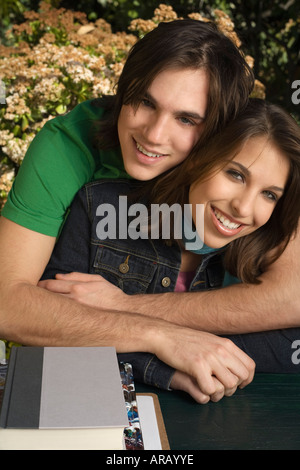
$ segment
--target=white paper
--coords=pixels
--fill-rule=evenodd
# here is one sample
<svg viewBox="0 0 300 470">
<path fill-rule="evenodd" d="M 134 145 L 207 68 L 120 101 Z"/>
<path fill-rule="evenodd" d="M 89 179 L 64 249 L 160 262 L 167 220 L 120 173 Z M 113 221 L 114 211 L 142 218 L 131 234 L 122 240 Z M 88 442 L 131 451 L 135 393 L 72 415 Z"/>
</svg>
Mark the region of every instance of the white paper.
<svg viewBox="0 0 300 470">
<path fill-rule="evenodd" d="M 161 443 L 156 415 L 155 410 L 153 397 L 141 395 L 137 395 L 137 402 L 138 410 L 144 445 L 144 450 L 162 450 Z"/>
</svg>

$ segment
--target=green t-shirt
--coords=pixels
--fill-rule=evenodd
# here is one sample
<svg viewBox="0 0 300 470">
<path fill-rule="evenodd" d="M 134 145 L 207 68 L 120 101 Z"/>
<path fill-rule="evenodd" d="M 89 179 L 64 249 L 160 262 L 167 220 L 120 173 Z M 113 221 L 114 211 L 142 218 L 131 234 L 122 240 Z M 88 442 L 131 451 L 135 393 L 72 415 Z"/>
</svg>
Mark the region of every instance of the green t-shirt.
<svg viewBox="0 0 300 470">
<path fill-rule="evenodd" d="M 95 147 L 94 140 L 97 121 L 102 118 L 104 112 L 103 108 L 92 105 L 92 99 L 78 105 L 66 115 L 57 117 L 47 122 L 30 145 L 8 197 L 7 201 L 2 211 L 3 216 L 20 225 L 37 232 L 51 236 L 57 236 L 68 209 L 77 191 L 85 184 L 90 181 L 101 178 L 110 178 L 129 177 L 124 168 L 120 148 L 107 151 L 102 151 Z"/>
</svg>

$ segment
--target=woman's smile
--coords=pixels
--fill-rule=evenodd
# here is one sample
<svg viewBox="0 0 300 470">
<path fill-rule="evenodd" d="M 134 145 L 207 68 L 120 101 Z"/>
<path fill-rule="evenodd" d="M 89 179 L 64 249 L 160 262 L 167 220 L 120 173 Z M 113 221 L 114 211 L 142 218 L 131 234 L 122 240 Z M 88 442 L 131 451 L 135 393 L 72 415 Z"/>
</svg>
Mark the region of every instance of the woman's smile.
<svg viewBox="0 0 300 470">
<path fill-rule="evenodd" d="M 236 235 L 243 230 L 243 229 L 247 224 L 242 223 L 237 221 L 233 218 L 211 205 L 211 210 L 212 220 L 216 228 L 222 235 L 227 236 L 231 236 Z"/>
</svg>

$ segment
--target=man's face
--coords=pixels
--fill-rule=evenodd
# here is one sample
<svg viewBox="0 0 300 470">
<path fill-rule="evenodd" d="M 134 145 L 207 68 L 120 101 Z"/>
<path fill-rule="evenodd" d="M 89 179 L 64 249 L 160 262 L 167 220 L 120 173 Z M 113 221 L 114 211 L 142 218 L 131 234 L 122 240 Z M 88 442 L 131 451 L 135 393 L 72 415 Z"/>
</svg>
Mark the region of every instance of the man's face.
<svg viewBox="0 0 300 470">
<path fill-rule="evenodd" d="M 119 139 L 125 167 L 128 174 L 139 180 L 149 180 L 182 162 L 188 155 L 198 140 L 203 129 L 207 105 L 209 86 L 209 78 L 205 69 L 169 69 L 158 74 L 151 84 L 145 95 L 141 100 L 137 108 L 127 105 L 122 106 L 118 122 Z"/>
</svg>

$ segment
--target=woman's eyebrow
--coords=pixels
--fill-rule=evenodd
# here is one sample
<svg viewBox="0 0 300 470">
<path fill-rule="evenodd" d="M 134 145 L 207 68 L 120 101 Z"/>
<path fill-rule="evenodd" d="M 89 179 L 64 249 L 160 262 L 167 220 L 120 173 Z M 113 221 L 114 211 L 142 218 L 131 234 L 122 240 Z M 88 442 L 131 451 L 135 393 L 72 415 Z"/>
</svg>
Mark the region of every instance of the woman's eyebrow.
<svg viewBox="0 0 300 470">
<path fill-rule="evenodd" d="M 240 168 L 246 176 L 250 177 L 251 175 L 251 173 L 249 169 L 240 163 L 232 160 L 231 163 Z M 282 188 L 274 185 L 269 187 L 269 189 L 271 189 L 275 191 L 282 192 L 282 193 L 284 192 L 284 188 Z"/>
<path fill-rule="evenodd" d="M 174 113 L 177 115 L 178 115 L 195 119 L 196 120 L 202 121 L 205 120 L 205 116 L 203 116 L 196 112 L 192 111 L 183 110 L 181 111 L 179 110 Z M 155 106 L 159 105 L 159 102 L 147 91 L 146 93 L 145 91 L 144 98 L 146 99 L 153 103 Z"/>
<path fill-rule="evenodd" d="M 250 176 L 251 176 L 251 173 L 248 168 L 243 165 L 240 163 L 236 161 L 232 160 L 228 161 L 232 164 L 233 164 L 241 169 L 245 175 Z"/>
</svg>

